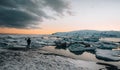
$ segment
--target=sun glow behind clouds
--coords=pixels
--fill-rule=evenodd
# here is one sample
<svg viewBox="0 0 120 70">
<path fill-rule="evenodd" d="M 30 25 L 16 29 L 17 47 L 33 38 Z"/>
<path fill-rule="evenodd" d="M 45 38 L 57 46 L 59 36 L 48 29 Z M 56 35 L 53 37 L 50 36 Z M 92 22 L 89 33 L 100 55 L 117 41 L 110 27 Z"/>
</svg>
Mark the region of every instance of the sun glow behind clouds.
<svg viewBox="0 0 120 70">
<path fill-rule="evenodd" d="M 28 33 L 33 34 L 47 34 L 57 32 L 73 31 L 76 30 L 82 30 L 86 29 L 91 30 L 115 30 L 120 31 L 120 13 L 119 15 L 120 9 L 120 0 L 69 0 L 71 1 L 71 5 L 70 7 L 72 8 L 70 8 L 72 12 L 73 15 L 68 15 L 64 14 L 64 16 L 56 17 L 59 15 L 54 12 L 53 12 L 50 10 L 45 9 L 46 12 L 44 12 L 48 14 L 46 15 L 52 16 L 50 15 L 55 15 L 55 20 L 54 18 L 52 19 L 43 19 L 43 22 L 40 22 L 40 25 L 37 25 L 42 29 L 14 29 L 6 28 L 4 29 L 0 28 L 0 33 L 23 33 L 30 34 Z"/>
<path fill-rule="evenodd" d="M 17 34 L 50 34 L 54 32 L 53 30 L 48 30 L 36 29 L 21 29 L 9 28 L 0 28 L 0 33 L 4 33 Z"/>
</svg>

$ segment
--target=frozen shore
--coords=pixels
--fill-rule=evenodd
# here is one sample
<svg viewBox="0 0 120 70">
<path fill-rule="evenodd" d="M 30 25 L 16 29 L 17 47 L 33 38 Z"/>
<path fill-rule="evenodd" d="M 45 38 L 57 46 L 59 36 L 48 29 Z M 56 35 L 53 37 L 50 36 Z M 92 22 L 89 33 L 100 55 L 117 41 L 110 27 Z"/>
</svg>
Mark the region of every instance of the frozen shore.
<svg viewBox="0 0 120 70">
<path fill-rule="evenodd" d="M 79 60 L 72 59 L 67 57 L 56 55 L 58 54 L 54 54 L 40 49 L 31 49 L 26 51 L 22 50 L 17 50 L 16 52 L 16 50 L 0 49 L 0 69 L 3 70 L 96 70 L 103 69 L 107 70 L 104 65 L 99 65 L 94 62 Z"/>
</svg>

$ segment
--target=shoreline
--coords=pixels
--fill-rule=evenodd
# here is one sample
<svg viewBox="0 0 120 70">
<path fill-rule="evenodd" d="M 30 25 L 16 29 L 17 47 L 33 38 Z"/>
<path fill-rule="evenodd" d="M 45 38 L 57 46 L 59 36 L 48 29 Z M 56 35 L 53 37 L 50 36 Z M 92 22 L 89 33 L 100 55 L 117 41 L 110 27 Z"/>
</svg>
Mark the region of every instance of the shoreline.
<svg viewBox="0 0 120 70">
<path fill-rule="evenodd" d="M 16 50 L 0 49 L 0 58 L 1 56 L 0 60 L 1 64 L 0 62 L 0 69 L 3 70 L 10 70 L 10 69 L 14 70 L 18 69 L 17 70 L 42 70 L 42 69 L 49 70 L 64 70 L 62 69 L 69 70 L 75 70 L 73 69 L 78 70 L 98 70 L 102 68 L 106 69 L 107 68 L 103 65 L 96 64 L 95 62 L 80 60 L 73 59 L 68 57 L 60 56 L 61 55 L 52 54 L 49 52 L 43 50 L 37 49 L 30 49 L 26 51 Z"/>
</svg>

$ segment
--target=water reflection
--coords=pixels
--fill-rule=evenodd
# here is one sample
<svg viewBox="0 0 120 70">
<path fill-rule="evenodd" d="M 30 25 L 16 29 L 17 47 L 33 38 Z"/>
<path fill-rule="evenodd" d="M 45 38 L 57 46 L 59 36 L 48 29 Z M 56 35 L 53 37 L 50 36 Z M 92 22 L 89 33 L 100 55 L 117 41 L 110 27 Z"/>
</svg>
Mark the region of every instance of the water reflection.
<svg viewBox="0 0 120 70">
<path fill-rule="evenodd" d="M 89 52 L 74 52 L 67 50 L 69 49 L 64 50 L 66 49 L 56 49 L 55 46 L 48 46 L 44 47 L 41 49 L 52 52 L 53 53 L 54 53 L 65 56 L 76 59 L 80 59 L 90 61 L 94 61 L 96 59 L 94 54 L 93 54 Z M 91 59 L 91 57 L 92 57 L 92 58 Z"/>
<path fill-rule="evenodd" d="M 80 55 L 84 53 L 83 51 L 69 51 L 72 53 L 76 55 Z"/>
<path fill-rule="evenodd" d="M 60 46 L 55 46 L 55 49 L 61 49 L 66 50 L 67 48 L 67 47 L 63 45 L 62 47 Z"/>
<path fill-rule="evenodd" d="M 68 50 L 66 46 L 61 46 L 63 47 L 59 46 L 55 46 L 55 50 L 56 49 L 60 50 L 58 49 Z M 84 53 L 81 51 L 69 51 L 72 53 L 76 55 L 80 55 Z"/>
<path fill-rule="evenodd" d="M 111 64 L 115 66 L 118 66 L 116 67 L 120 69 L 120 62 L 111 62 L 113 61 L 109 62 L 111 61 L 107 62 L 109 61 L 100 60 L 96 58 L 95 53 L 94 51 L 90 51 L 78 52 L 69 51 L 68 49 L 64 49 L 60 48 L 61 49 L 56 48 L 56 46 L 45 46 L 47 47 L 43 47 L 42 49 L 48 51 L 52 52 L 50 53 L 54 53 L 60 55 L 61 55 L 72 58 L 77 59 L 89 61 L 93 61 L 101 63 L 106 63 L 111 65 Z M 116 68 L 116 70 L 117 70 L 117 69 Z"/>
<path fill-rule="evenodd" d="M 120 70 L 120 69 L 118 69 L 118 67 L 114 65 L 105 63 L 101 63 L 99 62 L 96 64 L 103 65 L 106 67 L 105 69 L 110 70 Z M 101 69 L 98 70 L 105 70 L 103 69 L 105 68 L 101 68 Z"/>
</svg>

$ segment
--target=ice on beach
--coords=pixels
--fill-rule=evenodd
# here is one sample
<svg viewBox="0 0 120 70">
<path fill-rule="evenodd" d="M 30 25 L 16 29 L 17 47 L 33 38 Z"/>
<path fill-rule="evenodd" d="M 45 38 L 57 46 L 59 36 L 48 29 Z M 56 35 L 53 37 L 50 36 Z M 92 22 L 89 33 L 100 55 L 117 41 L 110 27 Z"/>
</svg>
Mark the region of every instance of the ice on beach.
<svg viewBox="0 0 120 70">
<path fill-rule="evenodd" d="M 93 43 L 92 42 L 93 47 L 99 48 L 102 49 L 112 49 L 117 48 L 118 45 L 116 43 L 110 42 L 99 42 L 101 41 Z"/>
<path fill-rule="evenodd" d="M 38 47 L 50 45 L 55 45 L 54 42 L 56 39 L 55 38 L 50 36 L 51 35 L 0 35 L 0 47 L 4 48 L 13 47 L 26 47 L 27 45 L 26 38 L 30 37 L 31 39 L 31 46 L 34 47 Z"/>
<path fill-rule="evenodd" d="M 0 56 L 1 54 L 0 59 L 1 57 L 0 62 L 1 60 L 0 66 L 0 70 L 98 70 L 104 68 L 105 68 L 105 66 L 96 64 L 95 62 L 90 62 L 81 60 L 77 60 L 65 57 L 55 55 L 51 53 L 45 51 L 39 50 L 37 50 L 33 51 L 35 50 L 24 51 L 26 52 L 22 51 L 15 51 L 11 50 L 13 51 L 10 50 L 0 49 Z"/>
<path fill-rule="evenodd" d="M 95 49 L 95 47 L 89 47 L 91 46 L 87 47 L 85 45 L 81 44 L 73 44 L 71 45 L 67 48 L 71 51 L 77 52 L 81 51 L 79 52 L 88 51 L 94 51 Z"/>
<path fill-rule="evenodd" d="M 106 49 L 110 49 L 117 48 L 117 45 L 106 44 L 102 44 L 97 48 Z"/>
<path fill-rule="evenodd" d="M 82 70 L 98 70 L 102 69 L 102 68 L 106 70 L 104 65 L 98 65 L 93 62 L 89 61 L 77 60 L 74 61 L 74 60 L 69 61 L 77 66 L 75 67 L 79 67 L 80 66 L 82 68 L 87 68 L 85 69 L 79 69 Z"/>
<path fill-rule="evenodd" d="M 96 49 L 96 54 L 95 54 L 98 59 L 100 59 L 108 61 L 120 61 L 120 55 L 119 57 L 120 53 L 120 50 L 106 50 L 100 49 Z"/>
</svg>

